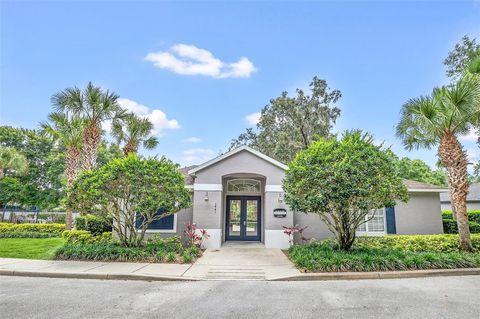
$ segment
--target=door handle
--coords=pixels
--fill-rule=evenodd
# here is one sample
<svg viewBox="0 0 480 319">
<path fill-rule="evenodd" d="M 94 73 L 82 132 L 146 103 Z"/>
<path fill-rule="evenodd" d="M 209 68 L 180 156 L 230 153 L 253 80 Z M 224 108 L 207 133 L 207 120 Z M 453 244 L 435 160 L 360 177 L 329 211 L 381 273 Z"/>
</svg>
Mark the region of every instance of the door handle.
<svg viewBox="0 0 480 319">
<path fill-rule="evenodd" d="M 243 226 L 246 226 L 246 220 L 243 221 Z"/>
</svg>

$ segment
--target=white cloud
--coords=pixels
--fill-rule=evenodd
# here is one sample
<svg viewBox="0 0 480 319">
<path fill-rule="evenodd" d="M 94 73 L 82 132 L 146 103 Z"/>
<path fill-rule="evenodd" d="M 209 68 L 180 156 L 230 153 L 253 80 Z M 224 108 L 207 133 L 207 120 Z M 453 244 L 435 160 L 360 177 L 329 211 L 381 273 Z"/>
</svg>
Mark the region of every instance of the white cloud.
<svg viewBox="0 0 480 319">
<path fill-rule="evenodd" d="M 470 162 L 475 163 L 479 161 L 480 159 L 480 149 L 478 148 L 468 148 L 466 151 L 468 159 Z"/>
<path fill-rule="evenodd" d="M 475 129 L 471 129 L 468 134 L 465 135 L 460 137 L 461 140 L 471 142 L 477 142 L 477 141 L 479 137 Z"/>
<path fill-rule="evenodd" d="M 186 139 L 185 138 L 184 142 L 191 143 L 198 143 L 202 141 L 202 139 L 197 137 L 190 137 Z"/>
<path fill-rule="evenodd" d="M 141 117 L 147 118 L 152 122 L 153 126 L 153 135 L 160 135 L 164 130 L 169 129 L 176 129 L 181 127 L 177 120 L 173 119 L 168 119 L 165 113 L 159 109 L 154 109 L 152 110 L 148 107 L 144 105 L 138 103 L 132 100 L 124 98 L 119 98 L 118 101 L 119 105 L 124 108 L 128 111 L 133 113 Z M 110 131 L 111 123 L 105 123 L 104 128 L 105 130 Z"/>
<path fill-rule="evenodd" d="M 183 161 L 185 165 L 198 164 L 204 163 L 205 162 L 213 158 L 217 155 L 216 152 L 210 149 L 200 148 L 196 148 L 192 149 L 184 150 L 182 154 L 182 161 Z"/>
<path fill-rule="evenodd" d="M 260 112 L 258 112 L 250 114 L 245 117 L 246 121 L 251 125 L 255 125 L 259 123 L 260 118 L 261 114 Z"/>
<path fill-rule="evenodd" d="M 145 58 L 148 61 L 153 62 L 154 66 L 171 71 L 178 74 L 187 75 L 200 75 L 209 76 L 215 78 L 229 78 L 248 77 L 257 69 L 247 57 L 241 57 L 237 62 L 229 63 L 220 60 L 207 50 L 196 47 L 192 45 L 182 44 L 176 44 L 167 51 L 149 52 Z"/>
</svg>

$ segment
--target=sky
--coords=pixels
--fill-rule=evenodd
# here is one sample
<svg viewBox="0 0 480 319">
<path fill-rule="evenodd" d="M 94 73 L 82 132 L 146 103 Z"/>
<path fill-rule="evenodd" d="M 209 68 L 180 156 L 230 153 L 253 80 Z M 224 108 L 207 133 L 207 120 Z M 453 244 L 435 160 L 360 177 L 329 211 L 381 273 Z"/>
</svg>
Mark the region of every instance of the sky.
<svg viewBox="0 0 480 319">
<path fill-rule="evenodd" d="M 384 141 L 397 155 L 421 159 L 433 166 L 437 160 L 435 150 L 406 151 L 393 133 L 402 104 L 411 98 L 430 93 L 433 87 L 449 83 L 442 62 L 463 35 L 480 38 L 480 0 L 468 1 L 418 1 L 256 2 L 252 1 L 238 2 L 70 1 L 0 1 L 0 124 L 18 127 L 37 128 L 52 110 L 50 97 L 60 90 L 71 86 L 85 87 L 89 81 L 119 94 L 122 106 L 152 121 L 160 143 L 155 150 L 141 152 L 146 155 L 164 155 L 183 165 L 199 164 L 227 150 L 231 141 L 247 128 L 255 126 L 259 111 L 272 99 L 287 91 L 293 95 L 296 88 L 306 89 L 314 76 L 325 79 L 331 88 L 341 90 L 343 96 L 338 103 L 342 113 L 334 128 L 335 132 L 358 128 L 372 133 L 377 141 Z M 480 151 L 472 134 L 461 139 L 472 161 L 480 159 Z"/>
</svg>

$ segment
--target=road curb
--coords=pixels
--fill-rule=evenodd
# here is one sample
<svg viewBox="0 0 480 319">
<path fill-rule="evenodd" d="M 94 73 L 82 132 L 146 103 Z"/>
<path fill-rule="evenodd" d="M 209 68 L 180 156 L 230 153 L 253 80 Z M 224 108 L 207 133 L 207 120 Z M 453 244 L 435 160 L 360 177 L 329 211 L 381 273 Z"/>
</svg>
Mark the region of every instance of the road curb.
<svg viewBox="0 0 480 319">
<path fill-rule="evenodd" d="M 413 278 L 424 278 L 431 277 L 480 275 L 480 268 L 466 268 L 464 269 L 447 269 L 425 270 L 403 271 L 369 272 L 341 272 L 319 273 L 301 273 L 297 275 L 283 277 L 271 278 L 266 279 L 266 281 L 323 281 L 346 280 L 390 279 Z M 4 269 L 0 269 L 0 276 L 12 276 L 33 277 L 56 278 L 81 279 L 118 280 L 151 281 L 201 281 L 201 278 L 174 276 L 162 276 L 138 274 L 104 273 L 62 272 L 34 271 L 21 271 Z"/>
<path fill-rule="evenodd" d="M 0 269 L 0 276 L 12 276 L 33 277 L 56 278 L 83 279 L 117 280 L 125 280 L 148 281 L 195 281 L 200 280 L 196 278 L 173 276 L 157 276 L 153 275 L 131 274 L 114 274 L 106 273 L 108 274 L 86 273 L 75 273 L 61 272 L 23 271 L 19 271 Z"/>
<path fill-rule="evenodd" d="M 340 280 L 355 280 L 378 279 L 390 279 L 413 278 L 431 277 L 452 276 L 480 275 L 480 268 L 464 268 L 462 269 L 442 269 L 424 270 L 402 271 L 369 272 L 346 272 L 324 273 L 303 273 L 296 275 L 271 279 L 269 281 L 317 281 Z"/>
</svg>

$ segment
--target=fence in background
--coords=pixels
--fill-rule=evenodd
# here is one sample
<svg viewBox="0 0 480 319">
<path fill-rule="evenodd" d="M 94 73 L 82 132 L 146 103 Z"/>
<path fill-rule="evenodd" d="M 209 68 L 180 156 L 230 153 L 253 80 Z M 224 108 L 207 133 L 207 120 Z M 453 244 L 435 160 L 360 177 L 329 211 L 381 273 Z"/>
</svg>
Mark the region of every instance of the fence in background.
<svg viewBox="0 0 480 319">
<path fill-rule="evenodd" d="M 3 207 L 0 213 L 0 222 L 19 223 L 40 223 L 44 224 L 51 223 L 65 223 L 65 218 L 66 212 L 40 212 L 37 208 L 27 209 L 22 209 L 14 206 L 12 207 Z M 79 213 L 73 213 L 73 219 L 80 215 Z"/>
</svg>

